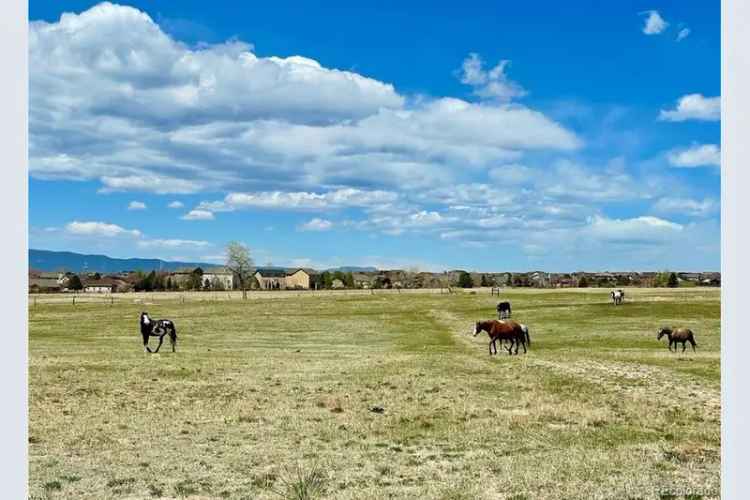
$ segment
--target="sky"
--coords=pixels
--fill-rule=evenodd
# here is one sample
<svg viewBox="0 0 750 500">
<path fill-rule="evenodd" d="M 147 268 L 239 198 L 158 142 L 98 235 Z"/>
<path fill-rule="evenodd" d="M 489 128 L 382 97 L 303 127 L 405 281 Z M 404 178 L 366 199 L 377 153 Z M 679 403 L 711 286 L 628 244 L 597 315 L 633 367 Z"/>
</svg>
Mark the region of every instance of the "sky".
<svg viewBox="0 0 750 500">
<path fill-rule="evenodd" d="M 266 2 L 238 7 L 237 2 L 155 1 L 122 4 L 31 0 L 29 4 L 29 244 L 31 248 L 220 263 L 228 241 L 247 244 L 257 265 L 327 268 L 344 265 L 427 270 L 517 271 L 638 270 L 720 270 L 720 2 L 504 2 L 379 2 L 375 5 L 350 5 L 357 2 Z"/>
</svg>

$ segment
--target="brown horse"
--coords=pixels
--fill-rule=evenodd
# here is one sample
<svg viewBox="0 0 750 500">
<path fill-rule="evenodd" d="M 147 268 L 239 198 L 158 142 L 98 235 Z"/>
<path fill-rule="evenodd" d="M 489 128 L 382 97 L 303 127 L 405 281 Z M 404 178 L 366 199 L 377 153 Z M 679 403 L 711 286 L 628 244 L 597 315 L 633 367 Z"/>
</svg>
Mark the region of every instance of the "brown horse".
<svg viewBox="0 0 750 500">
<path fill-rule="evenodd" d="M 672 328 L 661 328 L 657 336 L 657 340 L 659 340 L 666 335 L 669 340 L 669 350 L 672 351 L 672 346 L 674 343 L 674 351 L 677 352 L 677 343 L 682 343 L 683 348 L 682 352 L 686 351 L 686 342 L 689 342 L 692 346 L 694 353 L 696 345 L 693 332 L 687 328 L 678 328 L 673 330 Z"/>
<path fill-rule="evenodd" d="M 487 332 L 490 338 L 489 347 L 489 354 L 492 355 L 494 346 L 494 354 L 497 354 L 497 340 L 503 341 L 510 340 L 510 345 L 507 349 L 510 356 L 514 344 L 516 345 L 515 354 L 518 354 L 519 345 L 523 345 L 524 353 L 527 353 L 526 344 L 526 335 L 522 325 L 515 321 L 511 320 L 500 321 L 498 320 L 489 320 L 485 321 L 480 321 L 476 322 L 474 336 L 476 336 L 483 331 Z"/>
</svg>

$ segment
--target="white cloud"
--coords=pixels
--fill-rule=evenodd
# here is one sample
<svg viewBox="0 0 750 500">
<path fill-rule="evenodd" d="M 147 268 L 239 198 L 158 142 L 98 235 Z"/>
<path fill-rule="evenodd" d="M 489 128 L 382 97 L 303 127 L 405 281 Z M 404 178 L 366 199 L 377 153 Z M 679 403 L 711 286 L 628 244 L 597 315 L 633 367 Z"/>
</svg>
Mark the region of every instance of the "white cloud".
<svg viewBox="0 0 750 500">
<path fill-rule="evenodd" d="M 129 175 L 121 177 L 107 176 L 102 176 L 100 180 L 104 187 L 100 190 L 101 192 L 132 191 L 152 192 L 158 194 L 188 194 L 197 192 L 201 189 L 201 185 L 193 181 L 173 177 L 169 177 L 158 175 Z"/>
<path fill-rule="evenodd" d="M 314 218 L 309 221 L 301 225 L 299 228 L 302 231 L 326 231 L 331 229 L 333 225 L 331 221 L 324 219 L 318 218 Z"/>
<path fill-rule="evenodd" d="M 194 240 L 172 239 L 149 239 L 140 241 L 137 243 L 139 247 L 146 248 L 161 248 L 165 249 L 186 248 L 203 248 L 211 245 L 208 241 Z"/>
<path fill-rule="evenodd" d="M 202 202 L 197 209 L 216 212 L 237 210 L 243 208 L 257 208 L 291 210 L 301 209 L 306 210 L 328 209 L 350 207 L 366 207 L 394 203 L 398 197 L 395 193 L 380 190 L 368 191 L 350 188 L 346 188 L 323 193 L 307 192 L 283 192 L 279 191 L 247 193 L 228 193 L 223 201 L 209 202 Z"/>
<path fill-rule="evenodd" d="M 659 120 L 665 121 L 680 122 L 688 120 L 713 121 L 719 121 L 721 117 L 721 100 L 720 96 L 714 97 L 705 97 L 701 94 L 687 94 L 678 99 L 677 106 L 674 110 L 661 110 L 659 116 Z"/>
<path fill-rule="evenodd" d="M 678 42 L 688 37 L 691 31 L 689 28 L 682 28 L 678 33 L 676 40 Z"/>
<path fill-rule="evenodd" d="M 569 160 L 559 160 L 554 163 L 551 171 L 539 175 L 538 186 L 543 193 L 551 197 L 562 199 L 574 199 L 591 202 L 622 201 L 631 200 L 653 196 L 653 192 L 644 192 L 639 183 L 632 175 L 628 173 L 621 158 L 615 158 L 602 167 L 585 166 Z"/>
<path fill-rule="evenodd" d="M 583 144 L 575 134 L 543 114 L 523 106 L 492 103 L 473 103 L 451 98 L 412 99 L 397 92 L 392 85 L 348 71 L 325 67 L 306 57 L 258 57 L 251 46 L 237 41 L 191 48 L 171 38 L 146 14 L 133 8 L 104 3 L 79 14 L 64 14 L 58 22 L 31 22 L 29 29 L 30 83 L 30 175 L 44 179 L 100 180 L 103 192 L 138 191 L 163 194 L 246 189 L 301 191 L 314 188 L 367 187 L 412 188 L 454 183 L 466 168 L 483 169 L 520 158 L 527 150 L 575 150 Z M 485 80 L 479 92 L 499 98 L 518 96 L 525 91 L 506 78 L 507 63 L 501 62 L 496 68 L 466 77 L 471 81 Z"/>
<path fill-rule="evenodd" d="M 131 201 L 128 206 L 128 210 L 146 210 L 148 206 L 144 203 L 139 201 Z"/>
<path fill-rule="evenodd" d="M 214 214 L 210 211 L 195 209 L 189 212 L 181 217 L 181 219 L 186 220 L 214 220 Z"/>
<path fill-rule="evenodd" d="M 73 235 L 86 236 L 106 237 L 108 238 L 121 236 L 136 237 L 141 237 L 141 232 L 137 230 L 129 230 L 117 225 L 103 222 L 91 221 L 73 221 L 65 226 L 66 232 Z"/>
<path fill-rule="evenodd" d="M 639 243 L 667 240 L 683 230 L 682 225 L 652 216 L 643 216 L 627 219 L 612 219 L 597 215 L 590 218 L 582 233 L 601 241 Z"/>
<path fill-rule="evenodd" d="M 694 145 L 686 149 L 671 151 L 667 156 L 669 162 L 672 166 L 677 167 L 690 168 L 708 166 L 720 167 L 721 155 L 720 148 L 714 144 L 705 144 L 701 145 Z"/>
<path fill-rule="evenodd" d="M 667 28 L 669 24 L 661 17 L 658 11 L 654 10 L 643 12 L 640 14 L 648 14 L 648 16 L 645 20 L 643 28 L 643 33 L 647 35 L 654 35 L 662 33 Z"/>
<path fill-rule="evenodd" d="M 170 208 L 176 209 L 183 208 L 184 206 L 184 204 L 182 202 L 178 201 L 173 201 L 168 204 L 169 209 Z"/>
<path fill-rule="evenodd" d="M 496 99 L 500 101 L 509 101 L 513 99 L 523 97 L 529 93 L 517 83 L 509 79 L 505 71 L 510 64 L 510 60 L 502 60 L 493 68 L 487 71 L 482 68 L 483 62 L 477 53 L 470 53 L 468 57 L 463 61 L 461 70 L 460 81 L 463 83 L 474 87 L 474 94 L 480 97 Z"/>
<path fill-rule="evenodd" d="M 488 174 L 491 179 L 500 185 L 512 185 L 525 183 L 533 179 L 538 173 L 530 168 L 523 165 L 513 164 L 507 164 L 490 170 Z"/>
<path fill-rule="evenodd" d="M 671 213 L 685 215 L 695 217 L 704 217 L 715 214 L 719 211 L 720 207 L 719 203 L 715 200 L 710 198 L 706 198 L 702 201 L 685 198 L 660 198 L 654 206 L 654 210 L 658 212 L 667 214 Z"/>
<path fill-rule="evenodd" d="M 33 72 L 43 71 L 36 85 L 50 85 L 52 77 L 63 76 L 68 83 L 89 84 L 85 96 L 76 92 L 77 85 L 70 87 L 60 95 L 48 97 L 51 101 L 75 103 L 95 112 L 102 104 L 121 116 L 134 116 L 153 122 L 212 120 L 218 115 L 251 118 L 285 117 L 306 121 L 328 120 L 332 116 L 343 118 L 355 118 L 368 115 L 382 107 L 401 107 L 403 100 L 390 85 L 351 72 L 324 68 L 314 60 L 298 56 L 286 57 L 257 57 L 249 44 L 235 41 L 192 49 L 172 39 L 145 13 L 131 7 L 102 3 L 79 14 L 63 14 L 57 23 L 31 22 L 29 41 Z"/>
</svg>

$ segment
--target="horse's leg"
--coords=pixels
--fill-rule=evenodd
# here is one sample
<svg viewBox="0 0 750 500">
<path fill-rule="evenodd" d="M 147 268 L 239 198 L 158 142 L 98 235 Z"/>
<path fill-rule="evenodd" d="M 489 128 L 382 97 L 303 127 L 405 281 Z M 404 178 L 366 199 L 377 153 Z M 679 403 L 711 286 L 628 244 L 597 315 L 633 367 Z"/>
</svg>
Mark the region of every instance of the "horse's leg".
<svg viewBox="0 0 750 500">
<path fill-rule="evenodd" d="M 172 352 L 176 352 L 176 332 L 174 329 L 169 333 L 171 348 L 172 348 Z"/>
<path fill-rule="evenodd" d="M 685 352 L 686 348 L 686 343 L 684 340 L 682 343 L 683 347 L 682 352 Z"/>
<path fill-rule="evenodd" d="M 523 340 L 522 341 L 522 345 L 524 350 L 524 354 L 528 353 L 527 352 L 526 343 L 525 339 Z"/>
<path fill-rule="evenodd" d="M 157 347 L 154 352 L 154 353 L 158 353 L 159 350 L 163 342 L 163 340 L 164 334 L 163 334 L 159 336 L 159 343 Z"/>
<path fill-rule="evenodd" d="M 142 335 L 143 337 L 144 352 L 151 352 L 150 348 L 148 346 L 149 335 Z"/>
<path fill-rule="evenodd" d="M 692 346 L 693 351 L 696 352 L 695 346 L 696 348 L 696 342 L 691 337 L 690 341 Z"/>
</svg>

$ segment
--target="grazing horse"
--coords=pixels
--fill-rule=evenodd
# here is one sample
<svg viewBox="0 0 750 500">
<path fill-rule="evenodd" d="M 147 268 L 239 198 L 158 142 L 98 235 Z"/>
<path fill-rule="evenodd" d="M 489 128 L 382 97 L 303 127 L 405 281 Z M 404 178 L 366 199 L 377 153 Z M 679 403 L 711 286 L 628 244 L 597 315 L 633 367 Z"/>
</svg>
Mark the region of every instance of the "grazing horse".
<svg viewBox="0 0 750 500">
<path fill-rule="evenodd" d="M 155 320 L 150 318 L 147 312 L 142 312 L 140 318 L 140 328 L 143 339 L 143 344 L 146 352 L 152 352 L 148 345 L 149 337 L 159 337 L 159 343 L 154 353 L 158 353 L 163 341 L 163 337 L 168 334 L 173 352 L 175 352 L 177 338 L 176 329 L 173 321 L 166 319 Z"/>
<path fill-rule="evenodd" d="M 612 290 L 611 295 L 614 305 L 618 305 L 622 303 L 624 299 L 625 293 L 623 290 L 619 289 L 614 291 L 613 292 Z"/>
<path fill-rule="evenodd" d="M 674 329 L 665 327 L 660 329 L 657 336 L 657 340 L 659 340 L 666 335 L 669 340 L 669 350 L 672 351 L 672 346 L 674 343 L 674 352 L 677 352 L 677 342 L 682 343 L 683 348 L 682 352 L 686 351 L 686 342 L 689 342 L 692 346 L 694 353 L 696 345 L 693 332 L 687 328 L 680 328 Z"/>
<path fill-rule="evenodd" d="M 524 353 L 527 353 L 526 344 L 526 337 L 528 330 L 527 328 L 525 333 L 522 325 L 514 321 L 508 321 L 489 320 L 485 321 L 480 321 L 476 322 L 474 336 L 476 336 L 483 331 L 487 332 L 490 339 L 489 346 L 489 354 L 492 355 L 494 346 L 494 354 L 497 354 L 497 340 L 503 341 L 510 340 L 510 345 L 507 349 L 509 356 L 514 344 L 516 345 L 515 354 L 518 354 L 519 345 L 523 345 Z"/>
<path fill-rule="evenodd" d="M 507 302 L 500 302 L 497 306 L 498 318 L 502 320 L 503 319 L 510 318 L 511 314 L 511 303 Z"/>
</svg>

